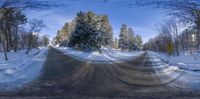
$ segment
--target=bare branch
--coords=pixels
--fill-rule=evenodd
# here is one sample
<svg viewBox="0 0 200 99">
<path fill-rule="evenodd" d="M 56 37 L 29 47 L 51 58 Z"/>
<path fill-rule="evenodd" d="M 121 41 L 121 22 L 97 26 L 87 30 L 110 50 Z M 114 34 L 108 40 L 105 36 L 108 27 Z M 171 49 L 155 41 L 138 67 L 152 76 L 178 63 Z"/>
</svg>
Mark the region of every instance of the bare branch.
<svg viewBox="0 0 200 99">
<path fill-rule="evenodd" d="M 23 10 L 28 9 L 40 10 L 43 9 L 48 9 L 52 7 L 56 7 L 61 5 L 57 4 L 55 3 L 57 2 L 52 2 L 37 0 L 1 0 L 0 3 L 0 8 L 15 8 Z"/>
</svg>

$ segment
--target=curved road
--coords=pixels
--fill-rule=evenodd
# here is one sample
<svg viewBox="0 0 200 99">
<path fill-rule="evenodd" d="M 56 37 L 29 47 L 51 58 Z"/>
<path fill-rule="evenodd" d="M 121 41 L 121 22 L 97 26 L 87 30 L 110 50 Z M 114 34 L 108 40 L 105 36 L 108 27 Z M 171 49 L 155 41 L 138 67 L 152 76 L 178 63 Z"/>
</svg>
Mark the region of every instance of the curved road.
<svg viewBox="0 0 200 99">
<path fill-rule="evenodd" d="M 40 76 L 38 80 L 34 81 L 27 85 L 23 88 L 12 92 L 8 92 L 0 93 L 0 97 L 33 97 L 30 99 L 37 99 L 40 97 L 49 97 L 57 99 L 61 98 L 68 99 L 130 99 L 137 98 L 135 99 L 146 98 L 165 98 L 174 97 L 182 99 L 184 97 L 188 98 L 191 97 L 196 97 L 200 96 L 200 94 L 188 91 L 184 89 L 177 87 L 169 86 L 175 82 L 177 77 L 185 75 L 181 72 L 176 73 L 177 76 L 174 78 L 170 78 L 169 75 L 159 72 L 166 68 L 162 66 L 158 63 L 156 61 L 152 61 L 152 57 L 145 53 L 138 57 L 126 62 L 110 64 L 91 64 L 74 59 L 53 48 L 50 48 L 47 58 Z M 161 78 L 166 80 L 164 82 Z"/>
</svg>

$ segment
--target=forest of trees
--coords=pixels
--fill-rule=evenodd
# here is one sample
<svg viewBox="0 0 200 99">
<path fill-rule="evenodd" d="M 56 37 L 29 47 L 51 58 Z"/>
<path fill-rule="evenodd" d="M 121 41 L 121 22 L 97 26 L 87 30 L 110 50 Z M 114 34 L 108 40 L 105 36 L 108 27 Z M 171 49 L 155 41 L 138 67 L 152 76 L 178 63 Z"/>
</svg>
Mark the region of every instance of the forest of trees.
<svg viewBox="0 0 200 99">
<path fill-rule="evenodd" d="M 200 52 L 200 2 L 197 0 L 172 0 L 158 1 L 152 0 L 154 1 L 148 1 L 142 2 L 138 1 L 136 5 L 143 6 L 149 6 L 166 10 L 169 15 L 173 17 L 170 19 L 161 23 L 157 28 L 157 32 L 159 33 L 156 37 L 151 39 L 145 44 L 144 45 L 144 49 L 156 51 L 170 54 L 171 55 L 178 55 L 182 51 L 188 51 L 192 53 L 195 53 Z"/>
<path fill-rule="evenodd" d="M 0 51 L 3 51 L 4 53 L 5 60 L 8 60 L 7 53 L 11 51 L 15 51 L 16 52 L 19 50 L 23 49 L 27 49 L 27 53 L 26 53 L 27 55 L 32 48 L 37 48 L 42 45 L 45 45 L 47 40 L 47 38 L 43 38 L 39 37 L 39 34 L 42 28 L 45 26 L 42 20 L 34 19 L 29 19 L 26 17 L 25 10 L 28 9 L 41 9 L 49 5 L 47 2 L 39 2 L 35 0 L 30 1 L 22 0 L 1 0 L 0 3 Z"/>
<path fill-rule="evenodd" d="M 143 43 L 142 38 L 140 35 L 135 35 L 134 32 L 132 28 L 128 28 L 127 25 L 123 24 L 122 25 L 120 31 L 119 40 L 118 47 L 123 50 L 138 50 L 142 48 L 142 41 Z"/>
<path fill-rule="evenodd" d="M 96 15 L 95 13 L 91 12 L 78 12 L 76 17 L 72 22 L 68 23 L 65 24 L 62 29 L 58 31 L 56 36 L 53 40 L 54 44 L 57 45 L 63 46 L 67 46 L 75 48 L 79 50 L 86 50 L 84 49 L 91 50 L 97 50 L 101 51 L 101 48 L 119 48 L 123 50 L 136 50 L 141 49 L 142 45 L 142 39 L 140 35 L 135 35 L 132 29 L 133 28 L 127 28 L 127 27 L 124 23 L 122 26 L 120 31 L 119 40 L 119 42 L 117 38 L 114 39 L 113 34 L 113 29 L 110 23 L 109 24 L 109 20 L 108 16 L 104 15 Z"/>
</svg>

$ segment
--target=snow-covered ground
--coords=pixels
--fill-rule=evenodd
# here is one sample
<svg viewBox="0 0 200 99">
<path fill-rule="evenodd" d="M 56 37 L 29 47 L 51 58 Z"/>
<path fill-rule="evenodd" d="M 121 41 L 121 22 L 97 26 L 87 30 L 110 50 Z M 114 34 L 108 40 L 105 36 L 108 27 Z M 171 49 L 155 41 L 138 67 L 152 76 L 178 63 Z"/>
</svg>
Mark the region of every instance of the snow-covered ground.
<svg viewBox="0 0 200 99">
<path fill-rule="evenodd" d="M 23 49 L 25 50 L 21 50 L 17 51 L 17 53 L 13 51 L 8 52 L 7 55 L 9 61 L 8 62 L 14 61 L 19 59 L 22 58 L 33 55 L 37 54 L 40 50 L 36 49 L 32 49 L 29 53 L 29 55 L 26 55 L 26 53 L 27 49 Z M 8 61 L 5 60 L 4 53 L 3 52 L 0 52 L 0 63 L 4 63 Z"/>
<path fill-rule="evenodd" d="M 196 54 L 192 55 L 187 53 L 182 53 L 178 56 L 174 57 L 175 56 L 169 56 L 165 54 L 158 53 L 150 51 L 148 51 L 148 53 L 154 56 L 155 56 L 160 59 L 168 63 L 168 64 L 175 65 L 182 69 L 193 70 L 193 71 L 197 71 L 199 70 L 200 72 L 200 54 Z"/>
<path fill-rule="evenodd" d="M 59 47 L 55 48 L 57 49 L 68 55 L 77 59 L 91 63 L 106 63 L 121 62 L 127 60 L 132 59 L 139 55 L 145 53 L 142 51 L 131 51 L 133 52 L 126 51 L 116 50 L 110 49 L 112 50 L 106 49 L 102 50 L 102 53 L 97 52 L 99 51 L 94 51 L 86 52 L 74 50 L 73 48 L 63 47 Z"/>
<path fill-rule="evenodd" d="M 9 61 L 5 61 L 4 59 L 0 59 L 0 91 L 4 90 L 8 90 L 7 91 L 22 87 L 25 83 L 26 84 L 34 79 L 39 76 L 40 71 L 42 68 L 42 66 L 46 58 L 46 56 L 48 52 L 47 48 L 42 48 L 44 49 L 36 50 L 36 49 L 31 51 L 29 55 L 26 55 L 25 50 L 20 51 L 17 53 L 12 52 L 8 53 Z M 1 52 L 0 54 L 2 54 Z"/>
<path fill-rule="evenodd" d="M 200 71 L 197 70 L 200 70 L 199 58 L 200 58 L 197 54 L 193 60 L 193 56 L 190 56 L 185 54 L 178 57 L 173 57 L 167 56 L 163 54 L 159 54 L 155 52 L 148 52 L 151 58 L 151 60 L 154 64 L 155 65 L 154 68 L 156 72 L 156 73 L 160 79 L 163 83 L 167 83 L 174 88 L 180 88 L 189 91 L 189 90 L 196 91 L 200 91 Z"/>
</svg>

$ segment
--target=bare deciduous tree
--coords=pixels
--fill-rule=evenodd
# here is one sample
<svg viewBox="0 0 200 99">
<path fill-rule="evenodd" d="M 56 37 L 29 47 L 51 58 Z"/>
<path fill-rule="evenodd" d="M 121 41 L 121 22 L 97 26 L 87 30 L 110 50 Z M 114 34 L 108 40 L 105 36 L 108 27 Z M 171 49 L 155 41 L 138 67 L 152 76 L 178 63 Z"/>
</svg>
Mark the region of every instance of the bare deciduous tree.
<svg viewBox="0 0 200 99">
<path fill-rule="evenodd" d="M 198 43 L 196 46 L 196 47 L 199 51 L 200 45 L 200 1 L 198 0 L 132 0 L 128 3 L 132 5 L 143 6 L 149 6 L 154 8 L 158 8 L 166 10 L 168 14 L 176 17 L 181 22 L 185 24 L 195 26 L 196 28 L 197 34 L 196 36 Z"/>
<path fill-rule="evenodd" d="M 8 60 L 7 56 L 7 52 L 11 51 L 9 50 L 13 50 L 17 51 L 18 45 L 19 35 L 19 26 L 22 24 L 26 23 L 26 17 L 24 13 L 23 12 L 24 10 L 31 9 L 37 10 L 46 9 L 56 5 L 55 3 L 51 3 L 46 1 L 34 0 L 0 0 L 0 38 L 1 42 L 0 42 L 3 48 L 3 50 L 5 54 L 5 59 Z"/>
<path fill-rule="evenodd" d="M 42 20 L 34 19 L 32 19 L 29 23 L 28 40 L 29 38 L 28 45 L 27 53 L 25 54 L 28 54 L 31 49 L 31 48 L 34 38 L 37 39 L 38 37 L 37 38 L 38 34 L 39 32 L 40 34 L 40 30 L 41 31 L 44 26 L 45 28 L 45 26 Z M 35 45 L 37 42 L 37 40 L 35 40 Z"/>
</svg>

